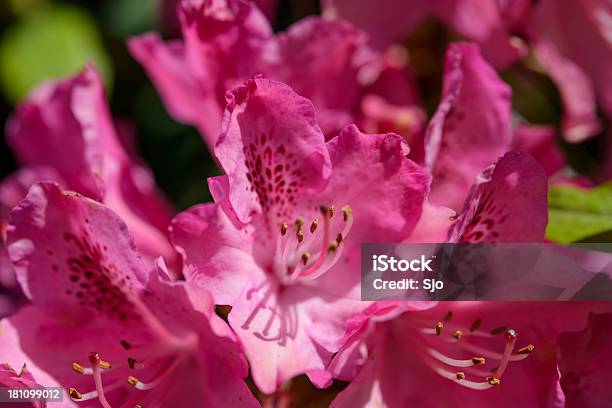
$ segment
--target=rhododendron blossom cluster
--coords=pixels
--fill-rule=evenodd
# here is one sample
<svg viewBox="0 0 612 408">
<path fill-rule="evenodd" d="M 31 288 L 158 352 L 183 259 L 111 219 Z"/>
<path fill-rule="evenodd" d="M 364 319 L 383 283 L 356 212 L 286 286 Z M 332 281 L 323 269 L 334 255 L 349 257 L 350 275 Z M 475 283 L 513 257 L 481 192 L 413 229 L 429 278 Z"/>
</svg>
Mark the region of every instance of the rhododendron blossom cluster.
<svg viewBox="0 0 612 408">
<path fill-rule="evenodd" d="M 196 128 L 219 173 L 197 175 L 212 198 L 177 212 L 130 141 L 134 136 L 111 112 L 107 92 L 95 64 L 87 63 L 80 72 L 41 84 L 17 105 L 5 124 L 5 137 L 19 167 L 0 182 L 0 389 L 62 388 L 62 402 L 29 402 L 34 407 L 390 407 L 605 407 L 612 404 L 610 357 L 612 352 L 612 303 L 604 301 L 540 302 L 450 301 L 365 301 L 361 299 L 361 244 L 460 243 L 539 243 L 556 240 L 548 235 L 551 190 L 560 186 L 591 187 L 612 177 L 612 167 L 605 161 L 589 177 L 572 172 L 568 151 L 584 140 L 600 138 L 611 115 L 612 7 L 603 1 L 572 0 L 561 6 L 551 1 L 321 1 L 321 15 L 304 17 L 274 32 L 283 2 L 238 0 L 181 0 L 159 5 L 177 37 L 162 39 L 161 33 L 149 32 L 126 39 L 126 47 L 150 79 L 172 119 Z M 499 71 L 532 58 L 558 88 L 562 119 L 560 123 L 532 123 L 518 112 L 513 99 L 514 88 Z M 438 63 L 441 89 L 433 91 L 420 84 L 408 36 L 431 18 L 455 33 Z M 609 270 L 612 256 L 587 260 Z M 433 261 L 421 257 L 421 272 Z"/>
</svg>

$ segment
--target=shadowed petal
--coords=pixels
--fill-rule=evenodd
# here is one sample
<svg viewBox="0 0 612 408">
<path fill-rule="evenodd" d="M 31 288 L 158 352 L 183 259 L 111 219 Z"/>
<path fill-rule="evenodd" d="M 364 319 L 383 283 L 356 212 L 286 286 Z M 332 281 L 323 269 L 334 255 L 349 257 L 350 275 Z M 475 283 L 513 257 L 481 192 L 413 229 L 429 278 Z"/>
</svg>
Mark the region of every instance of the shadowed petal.
<svg viewBox="0 0 612 408">
<path fill-rule="evenodd" d="M 465 198 L 476 175 L 503 153 L 509 149 L 510 141 L 510 117 L 511 107 L 509 86 L 504 83 L 482 57 L 477 46 L 472 44 L 454 44 L 447 50 L 442 101 L 430 123 L 427 132 L 425 144 L 425 161 L 432 174 L 432 182 L 430 200 L 435 203 L 458 209 Z"/>
<path fill-rule="evenodd" d="M 472 188 L 461 213 L 450 229 L 448 238 L 449 242 L 541 242 L 544 238 L 548 218 L 547 201 L 547 181 L 545 172 L 527 153 L 509 152 L 479 175 L 476 183 Z"/>
</svg>

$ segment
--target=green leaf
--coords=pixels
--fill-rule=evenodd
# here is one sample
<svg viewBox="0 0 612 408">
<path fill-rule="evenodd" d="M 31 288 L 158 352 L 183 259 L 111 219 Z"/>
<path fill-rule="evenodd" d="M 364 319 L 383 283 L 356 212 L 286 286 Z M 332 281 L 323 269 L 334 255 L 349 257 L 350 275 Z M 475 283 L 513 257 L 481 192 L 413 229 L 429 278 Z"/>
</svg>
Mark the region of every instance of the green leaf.
<svg viewBox="0 0 612 408">
<path fill-rule="evenodd" d="M 554 187 L 549 191 L 549 222 L 546 235 L 548 239 L 564 243 L 574 242 L 612 230 L 612 183 L 605 183 L 591 189 L 587 189 L 566 185 Z"/>
<path fill-rule="evenodd" d="M 79 8 L 55 5 L 36 9 L 22 17 L 6 30 L 0 41 L 0 86 L 5 96 L 12 102 L 17 102 L 25 96 L 42 81 L 74 74 L 83 68 L 84 64 L 89 61 L 95 63 L 109 90 L 112 77 L 112 69 L 111 62 L 102 45 L 102 40 L 94 20 L 85 12 Z"/>
</svg>

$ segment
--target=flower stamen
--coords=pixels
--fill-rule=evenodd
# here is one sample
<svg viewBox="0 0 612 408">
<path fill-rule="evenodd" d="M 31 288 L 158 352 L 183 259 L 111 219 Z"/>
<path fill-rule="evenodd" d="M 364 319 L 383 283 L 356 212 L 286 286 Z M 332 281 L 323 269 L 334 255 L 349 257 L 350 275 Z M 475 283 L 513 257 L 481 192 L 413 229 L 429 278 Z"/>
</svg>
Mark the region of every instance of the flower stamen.
<svg viewBox="0 0 612 408">
<path fill-rule="evenodd" d="M 295 233 L 287 235 L 289 224 L 285 222 L 281 224 L 281 233 L 277 240 L 276 251 L 274 259 L 274 270 L 284 284 L 292 284 L 299 280 L 314 280 L 329 270 L 340 257 L 344 243 L 352 225 L 353 220 L 351 208 L 346 205 L 342 207 L 342 220 L 332 221 L 336 209 L 333 205 L 324 205 L 320 207 L 322 218 L 313 218 L 307 230 L 304 218 L 298 217 L 294 223 Z M 333 229 L 337 228 L 338 224 L 343 224 L 342 230 L 334 233 Z"/>
<path fill-rule="evenodd" d="M 105 396 L 101 373 L 100 368 L 101 370 L 100 364 L 102 361 L 99 354 L 96 352 L 90 354 L 89 359 L 93 373 L 92 373 L 97 394 L 99 401 L 103 408 L 111 408 Z"/>
<path fill-rule="evenodd" d="M 422 336 L 422 340 L 426 343 L 425 350 L 426 354 L 425 361 L 436 373 L 465 387 L 476 390 L 483 390 L 492 388 L 501 384 L 501 380 L 510 363 L 523 360 L 534 350 L 534 346 L 531 344 L 514 351 L 518 335 L 515 330 L 500 326 L 489 332 L 479 330 L 483 319 L 478 319 L 467 329 L 458 325 L 450 324 L 452 313 L 448 312 L 442 321 L 438 321 L 433 329 L 426 326 L 418 329 Z M 472 352 L 477 356 L 467 359 L 457 359 L 438 351 L 437 347 L 432 347 L 435 338 L 459 348 L 462 353 Z M 473 337 L 486 339 L 490 342 L 495 341 L 501 333 L 505 341 L 503 353 L 492 351 L 480 345 L 476 345 L 469 341 Z M 493 368 L 479 369 L 475 366 L 485 366 L 488 362 L 487 358 L 494 361 Z M 467 375 L 481 378 L 480 382 L 467 379 Z M 464 371 L 449 370 L 445 367 L 464 368 Z M 452 329 L 449 335 L 443 333 L 448 329 Z"/>
</svg>

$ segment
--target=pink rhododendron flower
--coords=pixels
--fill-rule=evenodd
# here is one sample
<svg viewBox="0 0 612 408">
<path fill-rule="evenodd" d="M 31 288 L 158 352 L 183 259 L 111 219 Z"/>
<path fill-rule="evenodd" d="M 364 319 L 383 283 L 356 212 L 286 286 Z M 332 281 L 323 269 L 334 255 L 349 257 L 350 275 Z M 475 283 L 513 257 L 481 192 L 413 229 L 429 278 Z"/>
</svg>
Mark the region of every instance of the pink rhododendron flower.
<svg viewBox="0 0 612 408">
<path fill-rule="evenodd" d="M 149 260 L 162 256 L 174 267 L 175 255 L 165 235 L 171 216 L 171 211 L 156 188 L 151 173 L 146 167 L 132 159 L 125 151 L 120 142 L 113 124 L 100 77 L 91 65 L 78 75 L 58 82 L 45 85 L 36 90 L 28 99 L 19 106 L 7 124 L 7 140 L 18 160 L 31 173 L 46 172 L 30 179 L 30 183 L 38 178 L 55 180 L 67 187 L 91 198 L 103 202 L 119 214 L 124 219 L 135 236 L 138 247 Z M 22 186 L 26 192 L 30 184 Z M 12 200 L 22 199 L 17 195 Z"/>
<path fill-rule="evenodd" d="M 69 389 L 70 398 L 75 402 L 96 400 L 103 407 L 158 406 L 162 407 L 198 405 L 216 407 L 258 405 L 241 378 L 247 376 L 247 367 L 231 330 L 214 312 L 214 306 L 208 293 L 183 282 L 171 282 L 162 260 L 158 260 L 154 270 L 149 273 L 124 223 L 108 207 L 73 192 L 64 191 L 56 183 L 42 182 L 34 185 L 26 197 L 12 212 L 8 235 L 8 250 L 24 292 L 31 298 L 32 303 L 1 323 L 0 359 L 15 367 L 26 363 L 40 383 L 48 386 L 56 382 Z M 64 406 L 74 406 L 66 395 Z"/>
<path fill-rule="evenodd" d="M 564 379 L 559 383 L 560 373 L 557 367 L 556 339 L 561 332 L 577 330 L 585 326 L 588 311 L 611 310 L 608 303 L 550 302 L 531 303 L 527 302 L 510 303 L 496 302 L 443 302 L 433 309 L 409 312 L 396 319 L 377 325 L 370 330 L 372 334 L 362 349 L 366 349 L 367 361 L 345 391 L 341 392 L 332 405 L 334 407 L 402 407 L 409 406 L 438 407 L 488 406 L 515 407 L 518 401 L 525 406 L 564 407 L 565 396 L 562 391 Z M 581 395 L 582 406 L 596 406 L 603 396 L 600 391 L 591 396 L 589 392 Z M 604 390 L 604 379 L 594 377 L 590 383 L 598 390 Z M 583 336 L 581 341 L 590 341 Z"/>
<path fill-rule="evenodd" d="M 490 302 L 442 302 L 428 312 L 418 313 L 409 311 L 399 318 L 394 317 L 410 309 L 400 302 L 380 308 L 369 308 L 347 320 L 341 348 L 328 367 L 333 376 L 345 380 L 350 380 L 357 375 L 347 390 L 338 397 L 334 406 L 394 406 L 418 405 L 429 406 L 430 396 L 417 392 L 425 387 L 442 387 L 446 380 L 440 377 L 456 379 L 471 372 L 480 379 L 462 378 L 460 384 L 472 389 L 485 389 L 493 386 L 486 377 L 499 379 L 506 369 L 503 365 L 523 358 L 511 356 L 515 338 L 509 338 L 507 345 L 512 342 L 512 348 L 504 347 L 503 340 L 499 350 L 485 350 L 495 342 L 495 336 L 466 329 L 475 325 L 449 327 L 451 315 L 435 317 L 436 321 L 430 324 L 425 322 L 445 309 L 454 309 L 466 318 L 465 313 L 482 313 L 478 319 L 485 319 Z M 543 241 L 547 220 L 547 184 L 545 172 L 528 154 L 510 151 L 478 176 L 461 212 L 451 226 L 446 240 L 450 242 L 539 242 Z M 498 371 L 494 372 L 464 368 L 482 364 L 481 356 L 499 361 Z M 432 405 L 452 405 L 457 396 L 455 388 Z M 470 357 L 451 357 L 457 353 L 477 353 L 478 362 L 470 363 Z M 464 333 L 475 340 L 477 347 L 467 348 L 465 338 L 459 343 Z M 492 303 L 494 311 L 510 310 L 507 303 Z M 392 378 L 410 383 L 408 387 L 399 387 Z M 398 367 L 402 367 L 410 379 L 398 374 Z M 442 330 L 449 334 L 448 339 L 441 341 Z M 467 400 L 474 403 L 481 397 L 475 396 Z M 393 361 L 388 353 L 396 353 L 397 359 Z M 400 350 L 396 345 L 407 342 Z M 377 364 L 386 364 L 383 371 Z M 516 322 L 496 322 L 500 325 Z M 493 320 L 497 312 L 490 312 Z"/>
<path fill-rule="evenodd" d="M 494 65 L 504 67 L 513 62 L 525 52 L 524 43 L 512 35 L 506 25 L 518 18 L 525 1 L 513 1 L 511 6 L 505 7 L 505 2 L 494 0 L 432 0 L 428 1 L 392 0 L 375 1 L 371 0 L 321 0 L 324 16 L 330 19 L 342 18 L 351 22 L 368 33 L 374 46 L 383 48 L 392 43 L 401 43 L 404 38 L 426 20 L 433 18 L 439 19 L 454 30 L 464 38 L 481 44 L 485 55 Z"/>
<path fill-rule="evenodd" d="M 392 94 L 389 99 L 382 95 L 388 105 L 395 107 L 397 118 L 384 118 L 405 132 L 418 132 L 422 124 L 423 115 L 414 98 L 415 88 L 409 78 L 404 77 L 403 71 L 390 66 L 388 59 L 375 53 L 366 45 L 366 36 L 346 22 L 338 21 L 330 22 L 317 17 L 310 17 L 293 24 L 286 32 L 274 35 L 269 24 L 254 4 L 241 0 L 198 0 L 182 2 L 178 7 L 183 39 L 163 42 L 157 34 L 150 33 L 131 39 L 128 44 L 131 53 L 144 67 L 159 90 L 168 110 L 175 119 L 196 126 L 210 147 L 214 146 L 221 129 L 221 118 L 225 103 L 225 92 L 258 74 L 287 83 L 300 94 L 311 99 L 315 106 L 319 123 L 328 137 L 334 137 L 342 127 L 355 121 L 367 120 L 368 113 L 374 115 L 370 122 L 381 122 L 380 113 L 367 108 L 362 112 L 362 97 L 364 93 L 376 96 L 381 89 L 388 89 L 388 82 L 393 81 Z M 387 69 L 395 72 L 386 76 Z M 379 79 L 385 83 L 377 85 Z"/>
<path fill-rule="evenodd" d="M 359 301 L 360 243 L 365 242 L 398 242 L 410 234 L 419 220 L 429 181 L 425 172 L 406 157 L 402 138 L 394 134 L 366 135 L 349 125 L 327 143 L 316 121 L 313 105 L 281 83 L 263 79 L 254 79 L 228 93 L 228 106 L 225 114 L 223 131 L 215 148 L 215 154 L 226 175 L 208 181 L 216 204 L 197 206 L 177 216 L 172 225 L 172 239 L 184 260 L 186 279 L 210 290 L 217 304 L 232 305 L 228 321 L 244 345 L 255 383 L 265 393 L 272 393 L 287 379 L 305 371 L 316 386 L 327 386 L 330 376 L 323 371 L 337 347 L 347 317 L 370 305 Z"/>
<path fill-rule="evenodd" d="M 537 60 L 555 82 L 560 92 L 564 108 L 563 133 L 569 142 L 580 142 L 598 133 L 601 129 L 601 124 L 597 116 L 597 99 L 607 115 L 612 114 L 612 91 L 608 66 L 612 61 L 612 44 L 609 25 L 612 18 L 612 7 L 604 0 L 572 0 L 559 7 L 557 1 L 549 0 L 534 3 L 529 1 L 463 0 L 436 0 L 426 2 L 387 0 L 382 3 L 369 0 L 354 1 L 338 0 L 323 0 L 324 14 L 329 18 L 345 18 L 366 31 L 372 38 L 373 44 L 383 47 L 393 42 L 399 42 L 428 18 L 437 18 L 453 29 L 462 36 L 481 45 L 485 57 L 497 67 L 506 67 L 526 53 L 527 44 L 531 45 Z"/>
</svg>

